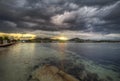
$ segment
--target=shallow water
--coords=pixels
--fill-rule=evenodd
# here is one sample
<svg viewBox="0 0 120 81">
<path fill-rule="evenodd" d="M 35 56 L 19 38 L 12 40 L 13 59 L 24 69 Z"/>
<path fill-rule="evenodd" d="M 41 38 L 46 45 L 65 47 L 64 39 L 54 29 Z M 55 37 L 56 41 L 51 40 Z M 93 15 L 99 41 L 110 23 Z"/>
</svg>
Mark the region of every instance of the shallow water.
<svg viewBox="0 0 120 81">
<path fill-rule="evenodd" d="M 79 72 L 83 72 L 84 70 L 88 73 L 96 73 L 99 77 L 97 78 L 103 79 L 107 81 L 120 81 L 120 58 L 120 43 L 42 43 L 44 44 L 38 43 L 21 43 L 10 47 L 4 48 L 0 48 L 0 81 L 28 81 L 29 77 L 33 71 L 37 68 L 42 66 L 45 64 L 50 64 L 59 67 L 66 72 L 78 78 L 80 78 Z"/>
</svg>

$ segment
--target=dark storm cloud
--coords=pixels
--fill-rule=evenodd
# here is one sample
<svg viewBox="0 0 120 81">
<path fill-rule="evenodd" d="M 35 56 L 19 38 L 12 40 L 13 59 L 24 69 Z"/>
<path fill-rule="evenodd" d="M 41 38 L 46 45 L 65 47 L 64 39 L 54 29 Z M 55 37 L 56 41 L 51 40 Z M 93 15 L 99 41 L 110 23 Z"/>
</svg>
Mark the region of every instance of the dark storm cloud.
<svg viewBox="0 0 120 81">
<path fill-rule="evenodd" d="M 101 6 L 114 3 L 115 2 L 120 1 L 118 0 L 74 0 L 75 3 L 79 4 L 92 6 L 95 5 Z"/>
<path fill-rule="evenodd" d="M 120 33 L 120 9 L 120 1 L 118 0 L 0 0 L 0 31 L 3 32 L 14 32 L 20 30 L 33 31 L 37 30 L 54 31 L 68 30 L 75 31 L 95 32 L 110 33 L 114 32 L 115 33 Z"/>
<path fill-rule="evenodd" d="M 0 19 L 0 31 L 9 33 L 12 32 L 17 31 L 16 26 L 17 25 L 13 22 L 7 21 L 1 21 Z M 6 31 L 6 29 L 8 30 L 10 31 Z"/>
</svg>

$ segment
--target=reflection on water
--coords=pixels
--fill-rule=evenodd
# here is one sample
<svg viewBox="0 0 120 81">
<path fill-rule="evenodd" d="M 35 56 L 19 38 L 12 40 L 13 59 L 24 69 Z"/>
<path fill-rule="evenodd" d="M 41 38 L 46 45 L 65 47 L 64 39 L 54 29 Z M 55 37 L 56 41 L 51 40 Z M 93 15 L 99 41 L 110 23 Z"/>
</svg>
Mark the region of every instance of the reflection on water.
<svg viewBox="0 0 120 81">
<path fill-rule="evenodd" d="M 3 49 L 5 50 L 1 50 L 0 55 L 0 72 L 1 76 L 0 77 L 0 81 L 22 81 L 26 80 L 26 77 L 28 77 L 28 74 L 26 73 L 30 72 L 30 69 L 29 66 L 30 68 L 32 61 L 33 63 L 32 58 L 34 53 L 34 49 L 35 45 L 34 47 L 35 44 L 31 44 L 31 47 L 28 46 L 23 44 L 20 44 L 6 48 Z"/>
<path fill-rule="evenodd" d="M 31 74 L 35 69 L 44 65 L 47 64 L 55 65 L 56 66 L 68 73 L 74 76 L 80 80 L 86 81 L 119 81 L 120 79 L 120 69 L 118 65 L 119 65 L 120 57 L 120 45 L 116 44 L 92 44 L 82 43 L 84 44 L 72 43 L 73 44 L 61 43 L 47 44 L 45 43 L 41 44 L 37 43 L 21 43 L 10 47 L 4 48 L 0 48 L 0 81 L 28 81 L 28 79 Z M 110 63 L 104 64 L 104 62 L 108 62 Z M 117 63 L 116 61 L 117 59 Z"/>
<path fill-rule="evenodd" d="M 61 64 L 61 68 L 64 72 L 64 66 L 65 56 L 66 58 L 65 53 L 66 45 L 68 44 L 65 43 L 58 43 L 58 48 L 60 55 Z"/>
</svg>

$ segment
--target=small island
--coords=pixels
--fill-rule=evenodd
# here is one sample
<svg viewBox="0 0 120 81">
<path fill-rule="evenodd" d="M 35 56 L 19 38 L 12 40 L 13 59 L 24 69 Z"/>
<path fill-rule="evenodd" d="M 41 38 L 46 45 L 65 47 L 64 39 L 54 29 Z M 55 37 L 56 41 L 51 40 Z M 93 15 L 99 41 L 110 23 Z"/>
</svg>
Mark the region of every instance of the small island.
<svg viewBox="0 0 120 81">
<path fill-rule="evenodd" d="M 48 38 L 42 38 L 38 37 L 40 38 L 36 38 L 32 40 L 26 40 L 23 42 L 27 42 L 31 43 L 29 42 L 43 43 L 105 43 L 103 42 L 110 43 L 120 43 L 120 40 L 98 40 L 84 39 L 77 38 L 67 39 L 63 39 L 55 38 L 57 39 L 50 38 L 46 37 Z"/>
</svg>

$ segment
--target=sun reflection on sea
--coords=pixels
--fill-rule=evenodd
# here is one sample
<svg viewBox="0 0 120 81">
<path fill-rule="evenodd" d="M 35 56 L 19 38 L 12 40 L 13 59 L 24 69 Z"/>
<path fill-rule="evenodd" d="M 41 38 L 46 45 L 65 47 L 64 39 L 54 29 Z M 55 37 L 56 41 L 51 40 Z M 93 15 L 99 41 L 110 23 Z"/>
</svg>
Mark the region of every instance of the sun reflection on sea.
<svg viewBox="0 0 120 81">
<path fill-rule="evenodd" d="M 64 70 L 64 62 L 66 57 L 65 52 L 67 44 L 68 43 L 57 43 L 59 52 L 61 53 L 59 53 L 60 55 L 61 65 L 61 69 Z"/>
</svg>

